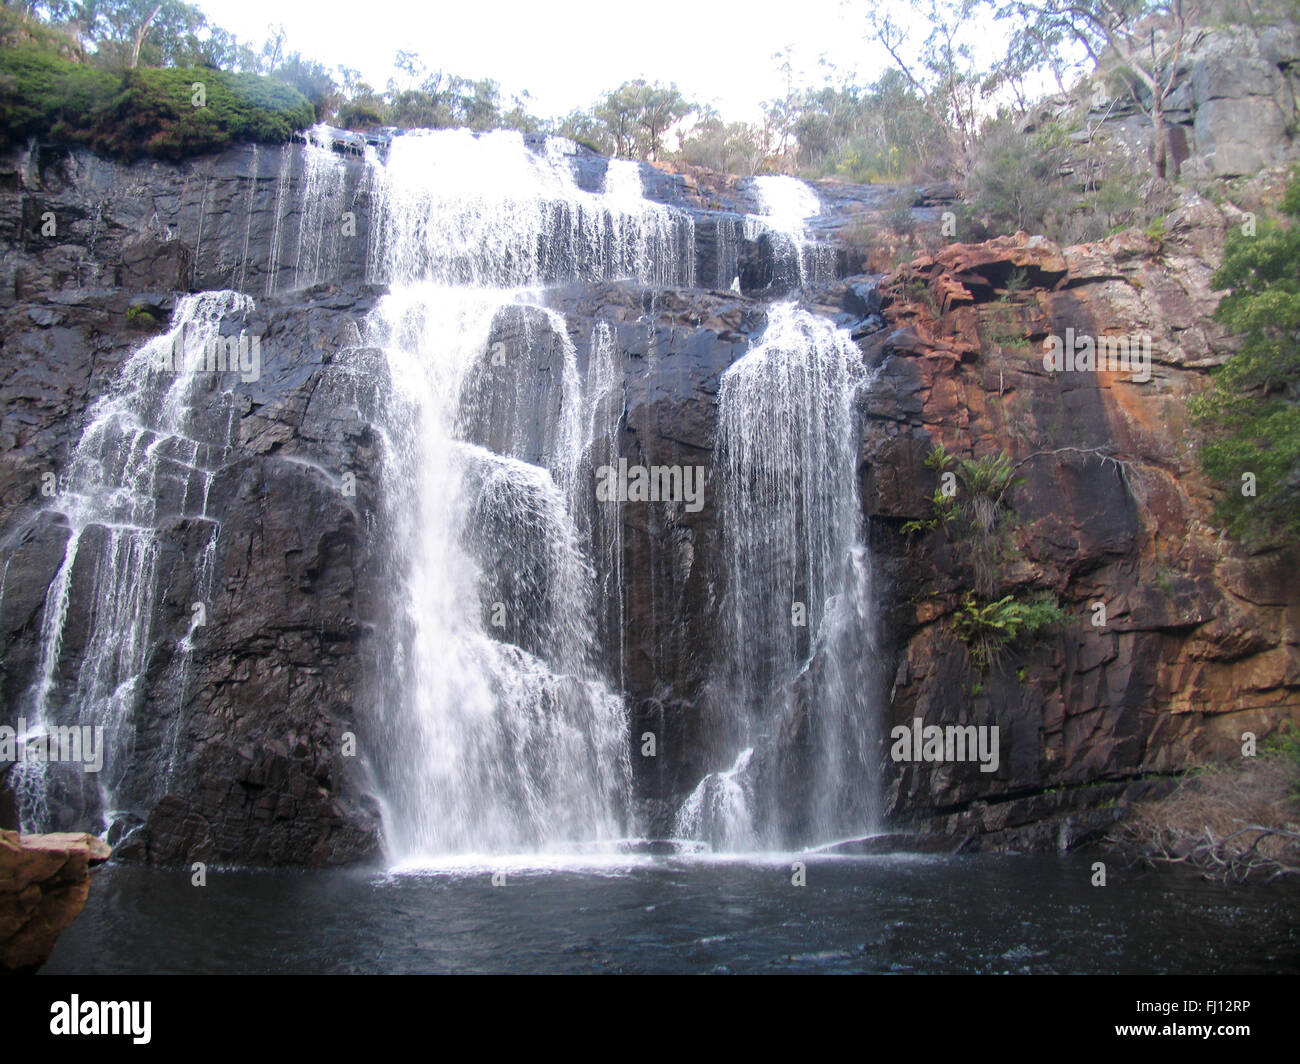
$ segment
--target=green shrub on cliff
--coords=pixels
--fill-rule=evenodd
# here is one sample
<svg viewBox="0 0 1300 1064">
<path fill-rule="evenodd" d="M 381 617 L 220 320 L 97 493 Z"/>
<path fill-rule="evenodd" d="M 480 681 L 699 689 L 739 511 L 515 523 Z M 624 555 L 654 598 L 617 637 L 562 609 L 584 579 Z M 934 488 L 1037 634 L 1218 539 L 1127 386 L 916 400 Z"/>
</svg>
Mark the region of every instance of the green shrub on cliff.
<svg viewBox="0 0 1300 1064">
<path fill-rule="evenodd" d="M 968 592 L 953 617 L 954 630 L 970 651 L 972 661 L 982 673 L 997 664 L 1008 649 L 1019 641 L 1029 639 L 1041 630 L 1065 620 L 1066 616 L 1054 596 L 1044 593 L 1030 599 L 1022 599 L 1010 594 L 991 602 L 982 602 Z"/>
<path fill-rule="evenodd" d="M 0 145 L 19 143 L 32 135 L 56 143 L 82 145 L 127 159 L 147 155 L 172 159 L 221 149 L 235 142 L 280 143 L 315 122 L 313 107 L 299 92 L 280 81 L 256 75 L 204 69 L 134 69 L 119 74 L 89 67 L 36 48 L 0 49 Z"/>
<path fill-rule="evenodd" d="M 124 73 L 121 91 L 97 132 L 96 145 L 100 150 L 127 157 L 143 154 L 172 159 L 221 149 L 234 142 L 283 143 L 314 122 L 314 110 L 306 98 L 286 84 L 256 75 L 200 69 L 141 69 Z"/>
<path fill-rule="evenodd" d="M 1201 466 L 1225 491 L 1216 514 L 1230 533 L 1255 542 L 1285 539 L 1300 535 L 1300 174 L 1293 179 L 1282 202 L 1280 221 L 1261 221 L 1253 236 L 1241 231 L 1231 234 L 1222 265 L 1214 278 L 1215 287 L 1229 289 L 1214 316 L 1242 338 L 1240 349 L 1215 374 L 1211 388 L 1191 402 L 1192 415 L 1207 429 L 1207 441 L 1200 449 Z"/>
<path fill-rule="evenodd" d="M 119 75 L 80 65 L 34 46 L 0 50 L 0 142 L 6 145 L 19 142 L 32 135 L 47 136 L 55 140 L 83 143 L 90 141 L 93 125 L 110 104 L 121 83 Z"/>
<path fill-rule="evenodd" d="M 946 529 L 956 516 L 961 518 L 957 528 L 964 555 L 972 572 L 975 591 L 986 598 L 994 593 L 1000 570 L 1014 549 L 1008 541 L 1005 519 L 1010 513 L 1006 500 L 1007 492 L 1021 482 L 1009 457 L 1001 452 L 991 453 L 976 459 L 950 454 L 941 443 L 935 443 L 926 459 L 926 466 L 942 473 L 952 472 L 948 492 L 941 488 L 933 498 L 935 515 Z"/>
<path fill-rule="evenodd" d="M 982 674 L 999 664 L 1013 647 L 1026 645 L 1036 634 L 1067 619 L 1055 596 L 1045 590 L 1027 597 L 1013 593 L 994 599 L 1007 566 L 1020 558 L 1007 526 L 1016 517 L 1007 502 L 1008 492 L 1022 482 L 1009 455 L 995 451 L 978 458 L 966 458 L 949 452 L 941 443 L 933 444 L 924 463 L 941 474 L 952 474 L 932 496 L 930 518 L 905 522 L 901 530 L 905 535 L 926 534 L 940 528 L 953 547 L 963 573 L 968 573 L 974 590 L 965 592 L 953 615 L 953 631 L 968 649 L 971 662 Z"/>
<path fill-rule="evenodd" d="M 1016 116 L 1006 115 L 988 125 L 981 138 L 966 183 L 966 204 L 977 223 L 968 234 L 986 236 L 1023 230 L 1056 235 L 1061 219 L 1071 211 L 1073 192 L 1059 177 L 1068 161 L 1071 144 L 1064 128 L 1053 123 L 1035 134 L 1020 131 Z"/>
</svg>

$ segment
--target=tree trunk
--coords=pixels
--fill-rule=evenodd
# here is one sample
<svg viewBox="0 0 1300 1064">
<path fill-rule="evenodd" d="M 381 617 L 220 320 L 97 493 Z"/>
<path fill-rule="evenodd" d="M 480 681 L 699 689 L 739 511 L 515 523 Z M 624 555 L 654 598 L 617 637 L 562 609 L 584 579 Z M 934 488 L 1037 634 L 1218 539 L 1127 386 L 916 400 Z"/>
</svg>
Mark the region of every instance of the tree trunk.
<svg viewBox="0 0 1300 1064">
<path fill-rule="evenodd" d="M 131 57 L 129 69 L 135 69 L 138 64 L 140 51 L 145 37 L 152 22 L 160 12 L 162 4 L 157 4 L 135 30 Z"/>
<path fill-rule="evenodd" d="M 1157 93 L 1153 99 L 1151 116 L 1154 138 L 1154 164 L 1156 176 L 1162 179 L 1167 177 L 1169 149 L 1168 136 L 1164 115 L 1162 100 Z"/>
</svg>

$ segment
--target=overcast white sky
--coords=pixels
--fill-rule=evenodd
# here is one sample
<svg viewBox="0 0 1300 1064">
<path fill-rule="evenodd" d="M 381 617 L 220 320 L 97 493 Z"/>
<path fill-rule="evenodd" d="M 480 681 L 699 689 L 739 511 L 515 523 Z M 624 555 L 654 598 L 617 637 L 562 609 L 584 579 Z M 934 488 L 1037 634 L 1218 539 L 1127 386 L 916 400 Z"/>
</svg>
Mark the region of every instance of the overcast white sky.
<svg viewBox="0 0 1300 1064">
<path fill-rule="evenodd" d="M 876 47 L 865 42 L 867 0 L 677 0 L 634 3 L 601 0 L 458 0 L 454 3 L 397 0 L 197 0 L 213 22 L 258 45 L 268 37 L 268 25 L 284 23 L 290 48 L 330 65 L 356 68 L 382 90 L 391 74 L 393 59 L 399 48 L 417 52 L 428 66 L 473 78 L 492 77 L 508 92 L 531 91 L 535 114 L 556 115 L 591 105 L 600 93 L 636 77 L 675 83 L 689 97 L 716 105 L 728 118 L 753 120 L 759 116 L 758 103 L 782 94 L 783 83 L 771 56 L 787 44 L 794 46 L 796 63 L 818 82 L 817 60 L 823 54 L 865 83 L 875 79 L 884 60 Z"/>
</svg>

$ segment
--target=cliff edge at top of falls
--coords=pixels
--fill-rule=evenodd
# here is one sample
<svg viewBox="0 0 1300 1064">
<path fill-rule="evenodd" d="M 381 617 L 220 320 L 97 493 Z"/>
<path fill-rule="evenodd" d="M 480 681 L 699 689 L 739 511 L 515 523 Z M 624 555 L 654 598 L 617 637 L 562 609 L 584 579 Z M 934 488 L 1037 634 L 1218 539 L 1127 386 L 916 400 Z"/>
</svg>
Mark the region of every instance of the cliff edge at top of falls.
<svg viewBox="0 0 1300 1064">
<path fill-rule="evenodd" d="M 889 575 L 883 648 L 890 674 L 889 723 L 997 723 L 1004 751 L 997 773 L 973 764 L 886 764 L 886 796 L 893 821 L 961 840 L 976 834 L 992 845 L 1069 845 L 1100 832 L 1123 805 L 1204 756 L 1225 756 L 1242 729 L 1264 734 L 1300 711 L 1294 550 L 1246 555 L 1210 525 L 1211 490 L 1196 470 L 1184 405 L 1232 348 L 1210 316 L 1218 300 L 1209 283 L 1230 214 L 1190 197 L 1159 244 L 1136 232 L 1064 250 L 1026 236 L 949 247 L 897 270 L 878 284 L 885 329 L 862 329 L 858 344 L 877 373 L 862 397 L 858 474 L 872 548 Z M 233 286 L 256 297 L 236 326 L 261 339 L 261 378 L 241 387 L 232 417 L 232 451 L 214 474 L 209 503 L 221 526 L 206 619 L 181 704 L 176 679 L 211 523 L 178 517 L 164 530 L 157 566 L 160 591 L 135 718 L 132 805 L 111 836 L 118 858 L 159 863 L 340 864 L 376 855 L 381 823 L 362 761 L 343 752 L 367 706 L 366 672 L 385 657 L 373 638 L 383 605 L 376 546 L 382 369 L 361 344 L 361 323 L 383 292 L 366 274 L 368 224 L 362 163 L 344 158 L 339 207 L 355 211 L 355 244 L 300 239 L 311 172 L 301 147 L 239 149 L 181 164 L 123 163 L 38 149 L 9 156 L 0 167 L 0 321 L 0 542 L 6 552 L 0 630 L 0 720 L 15 722 L 38 664 L 46 593 L 63 557 L 70 530 L 41 493 L 45 475 L 63 471 L 92 401 L 105 394 L 130 352 L 163 329 L 180 293 Z M 618 453 L 632 462 L 699 465 L 712 456 L 721 376 L 763 330 L 769 300 L 760 241 L 738 237 L 739 293 L 721 275 L 723 226 L 754 208 L 745 183 L 641 168 L 647 197 L 693 212 L 697 287 L 665 289 L 616 280 L 564 285 L 546 295 L 580 354 L 606 326 L 625 380 Z M 714 660 L 720 543 L 713 499 L 695 513 L 632 501 L 622 509 L 622 609 L 607 648 L 610 675 L 622 675 L 634 735 L 660 735 L 658 758 L 632 757 L 642 824 L 658 835 L 704 773 L 727 767 L 701 700 Z M 1007 453 L 1025 482 L 1009 493 L 1016 558 L 997 572 L 997 591 L 1050 589 L 1071 618 L 1009 669 L 980 675 L 951 625 L 969 578 L 943 533 L 904 537 L 903 524 L 925 518 L 939 475 L 923 463 L 934 441 L 963 456 Z M 1110 373 L 1050 375 L 1042 366 L 1041 340 L 1064 332 L 1152 336 L 1152 380 L 1141 385 Z M 556 321 L 536 307 L 495 321 L 490 339 L 522 373 L 556 374 Z M 859 261 L 840 248 L 834 281 L 805 297 L 817 310 L 858 322 L 878 308 Z M 93 566 L 73 572 L 62 680 L 86 642 Z M 879 201 L 879 189 L 823 188 L 822 238 Z M 579 181 L 594 187 L 607 163 L 590 157 L 578 165 Z M 72 802 L 50 812 L 66 827 L 86 813 Z M 1089 623 L 1094 601 L 1107 603 L 1108 625 Z M 0 823 L 14 815 L 0 775 Z M 355 473 L 355 494 L 337 488 L 344 471 Z"/>
</svg>

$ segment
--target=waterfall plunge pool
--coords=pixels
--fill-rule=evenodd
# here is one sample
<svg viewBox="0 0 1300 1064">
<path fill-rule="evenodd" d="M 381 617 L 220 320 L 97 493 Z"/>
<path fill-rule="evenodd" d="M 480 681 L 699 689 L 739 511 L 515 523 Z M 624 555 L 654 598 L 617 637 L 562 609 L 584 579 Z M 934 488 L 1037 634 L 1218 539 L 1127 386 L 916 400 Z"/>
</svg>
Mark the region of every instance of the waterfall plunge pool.
<svg viewBox="0 0 1300 1064">
<path fill-rule="evenodd" d="M 1127 870 L 1109 861 L 1106 887 L 1090 886 L 1093 854 L 832 857 L 805 853 L 784 855 L 655 857 L 639 856 L 581 857 L 543 867 L 524 858 L 406 870 L 249 871 L 208 869 L 207 886 L 193 887 L 189 870 L 109 865 L 96 873 L 85 912 L 62 934 L 44 974 L 204 973 L 1193 973 L 1300 973 L 1300 886 L 1289 884 L 1221 887 L 1180 871 Z M 805 864 L 806 887 L 792 886 L 795 861 Z"/>
</svg>

